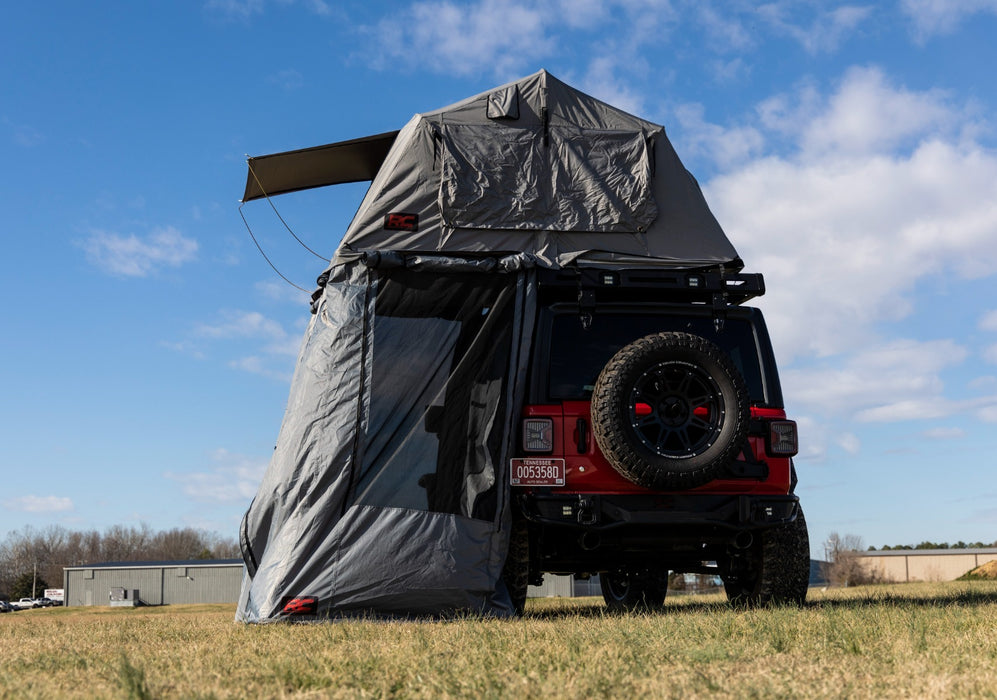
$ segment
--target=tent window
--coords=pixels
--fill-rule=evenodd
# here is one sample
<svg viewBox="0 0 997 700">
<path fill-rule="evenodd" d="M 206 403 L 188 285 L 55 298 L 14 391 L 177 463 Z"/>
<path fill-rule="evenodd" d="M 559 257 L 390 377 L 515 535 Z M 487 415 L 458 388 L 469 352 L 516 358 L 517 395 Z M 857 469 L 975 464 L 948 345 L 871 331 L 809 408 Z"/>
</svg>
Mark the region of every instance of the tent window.
<svg viewBox="0 0 997 700">
<path fill-rule="evenodd" d="M 565 126 L 550 126 L 548 146 L 536 130 L 511 127 L 497 131 L 495 125 L 445 125 L 443 130 L 444 156 L 440 195 L 441 214 L 448 225 L 455 228 L 502 229 L 596 232 L 640 232 L 646 230 L 658 215 L 651 186 L 650 148 L 646 134 L 636 131 L 586 130 Z"/>
<path fill-rule="evenodd" d="M 646 137 L 639 132 L 581 130 L 551 127 L 552 167 L 551 180 L 553 188 L 553 216 L 564 230 L 593 231 L 645 231 L 657 214 L 651 189 L 650 155 Z"/>
<path fill-rule="evenodd" d="M 380 274 L 372 327 L 371 400 L 366 438 L 352 500 L 357 504 L 451 513 L 491 521 L 495 518 L 503 419 L 506 408 L 506 381 L 511 345 L 514 289 L 504 275 L 429 275 L 396 269 Z"/>
<path fill-rule="evenodd" d="M 522 222 L 536 222 L 525 227 L 544 228 L 539 219 L 546 218 L 547 207 L 543 181 L 545 174 L 544 155 L 531 130 L 519 128 L 498 129 L 492 125 L 446 125 L 444 132 L 444 154 L 440 200 L 443 218 L 452 227 L 503 229 L 521 228 Z"/>
</svg>

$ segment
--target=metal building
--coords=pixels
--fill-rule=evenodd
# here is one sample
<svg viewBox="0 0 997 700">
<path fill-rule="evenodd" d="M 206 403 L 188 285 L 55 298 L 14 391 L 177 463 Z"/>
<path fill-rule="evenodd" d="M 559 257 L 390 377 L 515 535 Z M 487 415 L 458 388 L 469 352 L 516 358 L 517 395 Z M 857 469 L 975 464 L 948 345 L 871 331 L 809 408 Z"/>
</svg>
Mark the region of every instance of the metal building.
<svg viewBox="0 0 997 700">
<path fill-rule="evenodd" d="M 861 566 L 884 582 L 951 581 L 988 562 L 997 559 L 997 548 L 960 549 L 904 550 L 871 551 L 858 553 L 856 557 Z"/>
<path fill-rule="evenodd" d="M 209 603 L 237 603 L 240 591 L 244 566 L 242 559 L 144 562 L 114 562 L 93 564 L 64 568 L 65 606 L 109 605 L 122 589 L 127 592 L 124 597 L 129 601 L 137 590 L 135 604 L 152 605 Z"/>
</svg>

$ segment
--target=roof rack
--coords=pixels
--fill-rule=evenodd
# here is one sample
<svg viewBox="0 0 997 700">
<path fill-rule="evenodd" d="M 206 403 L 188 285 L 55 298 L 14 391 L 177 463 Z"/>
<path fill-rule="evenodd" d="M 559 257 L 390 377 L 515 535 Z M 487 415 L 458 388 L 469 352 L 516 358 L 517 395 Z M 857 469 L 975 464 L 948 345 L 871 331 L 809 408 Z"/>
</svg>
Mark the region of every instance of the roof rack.
<svg viewBox="0 0 997 700">
<path fill-rule="evenodd" d="M 699 303 L 717 306 L 738 305 L 750 299 L 762 296 L 765 292 L 763 275 L 759 273 L 728 273 L 715 270 L 676 270 L 645 268 L 632 269 L 577 269 L 540 270 L 538 280 L 541 287 L 561 297 L 560 290 L 576 289 L 579 297 L 597 297 L 600 301 L 635 300 L 680 303 Z"/>
</svg>

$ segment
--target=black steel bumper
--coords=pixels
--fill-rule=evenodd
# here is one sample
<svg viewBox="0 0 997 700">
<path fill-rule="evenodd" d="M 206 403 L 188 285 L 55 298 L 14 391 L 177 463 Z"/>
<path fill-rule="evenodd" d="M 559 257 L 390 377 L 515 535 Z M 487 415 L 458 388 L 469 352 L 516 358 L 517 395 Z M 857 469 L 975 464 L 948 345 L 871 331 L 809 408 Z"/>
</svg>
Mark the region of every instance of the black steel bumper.
<svg viewBox="0 0 997 700">
<path fill-rule="evenodd" d="M 515 494 L 520 511 L 527 520 L 536 524 L 591 531 L 605 532 L 630 526 L 671 526 L 688 527 L 702 526 L 734 530 L 757 530 L 792 522 L 797 518 L 799 498 L 794 494 L 784 495 L 725 495 L 707 494 L 685 495 L 643 495 L 561 494 L 553 492 Z"/>
</svg>

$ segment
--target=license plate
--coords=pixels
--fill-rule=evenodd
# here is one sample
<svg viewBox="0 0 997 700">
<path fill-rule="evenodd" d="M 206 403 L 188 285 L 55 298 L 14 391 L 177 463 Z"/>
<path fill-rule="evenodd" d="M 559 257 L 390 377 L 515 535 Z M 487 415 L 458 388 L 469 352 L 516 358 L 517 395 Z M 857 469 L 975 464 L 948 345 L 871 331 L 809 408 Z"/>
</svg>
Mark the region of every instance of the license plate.
<svg viewBox="0 0 997 700">
<path fill-rule="evenodd" d="M 510 471 L 511 477 L 511 486 L 565 486 L 565 459 L 549 458 L 512 458 Z"/>
</svg>

